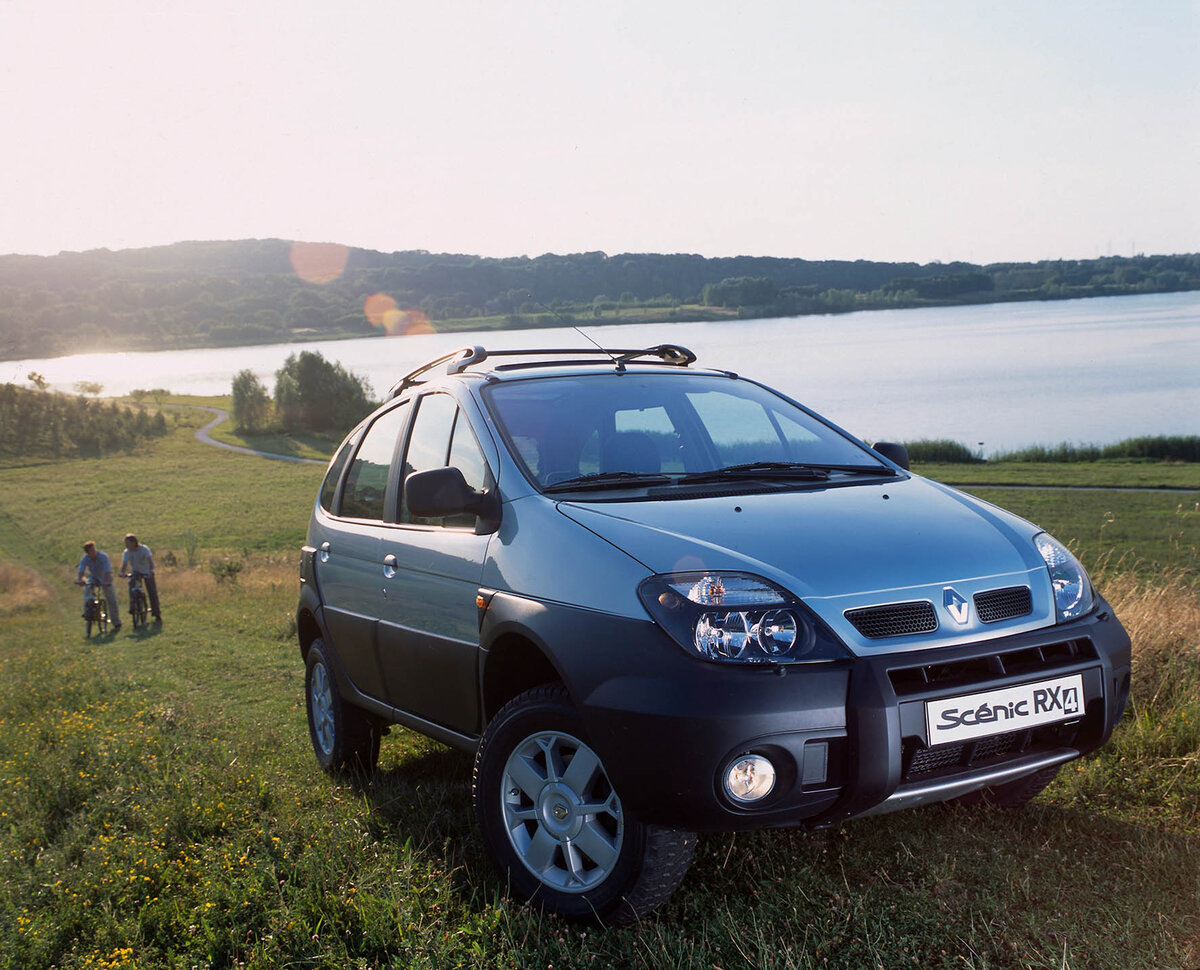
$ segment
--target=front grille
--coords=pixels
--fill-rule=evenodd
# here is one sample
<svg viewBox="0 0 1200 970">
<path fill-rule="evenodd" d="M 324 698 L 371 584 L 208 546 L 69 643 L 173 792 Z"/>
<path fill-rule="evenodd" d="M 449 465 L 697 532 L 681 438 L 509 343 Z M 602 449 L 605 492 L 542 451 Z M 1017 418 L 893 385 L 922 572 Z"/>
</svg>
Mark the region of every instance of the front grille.
<svg viewBox="0 0 1200 970">
<path fill-rule="evenodd" d="M 891 668 L 888 672 L 893 688 L 899 697 L 911 696 L 934 690 L 978 685 L 988 680 L 1032 674 L 1046 674 L 1096 657 L 1095 648 L 1090 639 L 1080 638 L 1036 646 L 1020 648 L 951 661 Z"/>
<path fill-rule="evenodd" d="M 938 775 L 954 775 L 962 772 L 995 767 L 1033 752 L 1054 750 L 1075 746 L 1083 729 L 1081 722 L 1069 722 L 1052 724 L 968 741 L 928 747 L 918 738 L 906 738 L 903 743 L 902 782 L 924 781 Z"/>
<path fill-rule="evenodd" d="M 914 601 L 845 611 L 845 616 L 863 636 L 872 639 L 912 635 L 934 631 L 939 627 L 933 604 L 927 601 Z"/>
<path fill-rule="evenodd" d="M 986 767 L 1015 758 L 1028 750 L 1036 737 L 1036 730 L 1015 731 L 1011 734 L 980 738 L 976 741 L 964 741 L 954 744 L 940 744 L 935 748 L 921 748 L 916 741 L 905 742 L 905 767 L 904 777 L 907 783 L 931 773 L 960 771 L 964 768 L 975 768 Z"/>
<path fill-rule="evenodd" d="M 1009 619 L 1030 615 L 1033 608 L 1030 588 L 1026 586 L 1019 586 L 981 592 L 974 596 L 974 602 L 979 620 L 983 623 L 994 623 Z"/>
<path fill-rule="evenodd" d="M 1026 730 L 981 739 L 971 742 L 962 742 L 930 747 L 919 747 L 910 743 L 908 750 L 908 766 L 905 772 L 905 780 L 949 770 L 978 767 L 1010 758 L 1023 752 L 1029 745 L 1033 732 Z"/>
</svg>

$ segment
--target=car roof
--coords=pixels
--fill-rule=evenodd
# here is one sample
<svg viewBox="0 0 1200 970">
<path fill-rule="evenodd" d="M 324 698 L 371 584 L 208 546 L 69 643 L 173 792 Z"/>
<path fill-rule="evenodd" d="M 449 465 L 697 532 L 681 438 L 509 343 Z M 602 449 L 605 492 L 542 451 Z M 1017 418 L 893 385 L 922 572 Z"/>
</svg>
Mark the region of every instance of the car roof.
<svg viewBox="0 0 1200 970">
<path fill-rule="evenodd" d="M 591 347 L 576 348 L 498 349 L 489 350 L 480 345 L 466 346 L 433 359 L 405 375 L 389 391 L 387 399 L 393 399 L 408 388 L 445 376 L 465 375 L 469 373 L 485 374 L 493 378 L 525 372 L 538 368 L 552 368 L 555 374 L 586 372 L 598 367 L 610 367 L 616 372 L 624 372 L 632 365 L 642 365 L 637 369 L 686 368 L 698 359 L 692 351 L 676 344 L 660 344 L 652 347 L 636 349 Z"/>
</svg>

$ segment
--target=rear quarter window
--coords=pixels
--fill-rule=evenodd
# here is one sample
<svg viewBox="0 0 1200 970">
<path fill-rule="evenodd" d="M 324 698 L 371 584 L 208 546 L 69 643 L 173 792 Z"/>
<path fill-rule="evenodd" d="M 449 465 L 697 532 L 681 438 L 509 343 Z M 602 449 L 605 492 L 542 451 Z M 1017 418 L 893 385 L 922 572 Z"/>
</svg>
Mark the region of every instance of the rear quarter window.
<svg viewBox="0 0 1200 970">
<path fill-rule="evenodd" d="M 330 513 L 334 513 L 338 486 L 342 474 L 350 455 L 353 451 L 357 436 L 351 436 L 342 446 L 336 455 L 327 472 L 321 487 L 319 497 L 319 502 L 322 508 Z"/>
</svg>

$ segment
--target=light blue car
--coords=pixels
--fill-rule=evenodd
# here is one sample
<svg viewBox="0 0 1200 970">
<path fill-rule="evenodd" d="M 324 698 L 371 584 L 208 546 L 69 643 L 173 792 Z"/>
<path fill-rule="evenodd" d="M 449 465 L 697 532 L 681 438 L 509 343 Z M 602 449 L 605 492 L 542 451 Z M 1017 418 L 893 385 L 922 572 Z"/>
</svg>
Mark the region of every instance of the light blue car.
<svg viewBox="0 0 1200 970">
<path fill-rule="evenodd" d="M 686 873 L 698 832 L 785 826 L 819 828 L 860 816 L 953 799 L 1011 807 L 1033 798 L 1067 762 L 1102 746 L 1123 714 L 1130 682 L 1130 641 L 1072 553 L 1036 526 L 978 499 L 909 473 L 902 445 L 869 447 L 789 398 L 735 373 L 700 369 L 687 349 L 665 345 L 645 350 L 458 351 L 409 374 L 339 448 L 319 492 L 302 561 L 298 625 L 312 742 L 320 765 L 336 772 L 374 770 L 385 726 L 399 724 L 475 754 L 474 807 L 485 844 L 512 892 L 560 915 L 618 923 L 635 920 L 671 895 Z"/>
</svg>

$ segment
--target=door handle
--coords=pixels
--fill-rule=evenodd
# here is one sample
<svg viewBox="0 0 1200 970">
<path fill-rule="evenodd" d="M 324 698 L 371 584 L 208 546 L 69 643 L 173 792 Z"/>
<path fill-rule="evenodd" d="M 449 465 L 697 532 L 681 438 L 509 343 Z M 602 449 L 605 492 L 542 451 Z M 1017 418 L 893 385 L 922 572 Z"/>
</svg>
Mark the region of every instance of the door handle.
<svg viewBox="0 0 1200 970">
<path fill-rule="evenodd" d="M 387 554 L 383 560 L 383 573 L 385 578 L 392 579 L 396 574 L 397 560 L 395 555 L 391 554 Z"/>
<path fill-rule="evenodd" d="M 326 541 L 321 544 L 319 551 L 319 558 L 322 563 L 328 562 L 330 557 L 330 543 Z"/>
</svg>

